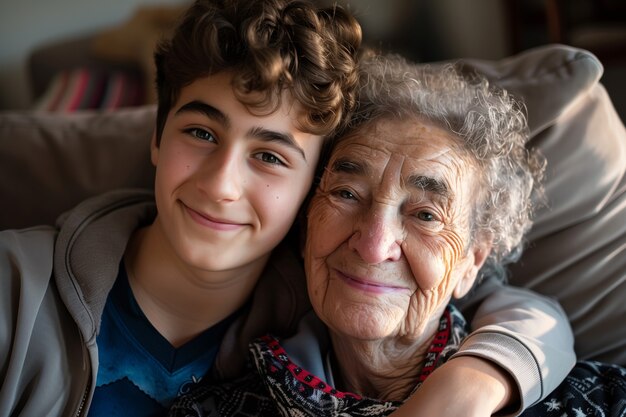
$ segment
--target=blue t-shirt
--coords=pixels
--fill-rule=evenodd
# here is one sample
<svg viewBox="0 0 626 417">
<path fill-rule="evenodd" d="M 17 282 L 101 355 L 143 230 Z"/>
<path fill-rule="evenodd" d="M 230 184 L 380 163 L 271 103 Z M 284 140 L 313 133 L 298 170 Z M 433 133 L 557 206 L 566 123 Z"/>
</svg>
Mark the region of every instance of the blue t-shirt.
<svg viewBox="0 0 626 417">
<path fill-rule="evenodd" d="M 89 417 L 142 416 L 163 416 L 177 396 L 186 392 L 192 384 L 200 380 L 212 368 L 222 337 L 237 314 L 231 316 L 207 330 L 181 347 L 175 348 L 155 329 L 142 312 L 134 297 L 122 261 L 118 277 L 107 299 L 97 340 L 100 361 L 94 398 L 89 411 Z"/>
</svg>

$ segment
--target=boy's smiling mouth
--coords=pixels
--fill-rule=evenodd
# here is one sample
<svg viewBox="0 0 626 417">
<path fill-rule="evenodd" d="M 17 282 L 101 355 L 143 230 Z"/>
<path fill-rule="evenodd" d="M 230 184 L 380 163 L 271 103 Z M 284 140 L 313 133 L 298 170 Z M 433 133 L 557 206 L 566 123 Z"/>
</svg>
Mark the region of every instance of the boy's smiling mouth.
<svg viewBox="0 0 626 417">
<path fill-rule="evenodd" d="M 199 212 L 182 203 L 184 209 L 194 221 L 202 226 L 210 228 L 215 230 L 222 231 L 232 231 L 239 230 L 246 225 L 237 222 L 226 219 L 215 218 Z"/>
</svg>

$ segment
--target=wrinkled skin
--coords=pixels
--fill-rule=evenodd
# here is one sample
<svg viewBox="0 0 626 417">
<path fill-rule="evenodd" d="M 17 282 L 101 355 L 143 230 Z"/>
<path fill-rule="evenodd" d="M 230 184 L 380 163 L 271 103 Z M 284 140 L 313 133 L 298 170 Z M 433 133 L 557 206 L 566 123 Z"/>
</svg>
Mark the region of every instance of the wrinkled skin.
<svg viewBox="0 0 626 417">
<path fill-rule="evenodd" d="M 365 126 L 339 143 L 333 152 L 320 186 L 310 206 L 308 217 L 308 238 L 305 250 L 305 258 L 309 295 L 316 313 L 330 327 L 335 353 L 343 374 L 354 376 L 348 385 L 370 391 L 368 395 L 390 395 L 387 388 L 364 387 L 357 380 L 375 382 L 377 375 L 387 381 L 383 385 L 407 385 L 403 388 L 391 388 L 397 393 L 411 389 L 423 355 L 435 333 L 439 319 L 451 296 L 461 297 L 469 290 L 490 248 L 488 244 L 470 242 L 470 224 L 478 186 L 478 176 L 475 163 L 457 144 L 457 139 L 445 130 L 417 119 L 383 120 Z"/>
</svg>

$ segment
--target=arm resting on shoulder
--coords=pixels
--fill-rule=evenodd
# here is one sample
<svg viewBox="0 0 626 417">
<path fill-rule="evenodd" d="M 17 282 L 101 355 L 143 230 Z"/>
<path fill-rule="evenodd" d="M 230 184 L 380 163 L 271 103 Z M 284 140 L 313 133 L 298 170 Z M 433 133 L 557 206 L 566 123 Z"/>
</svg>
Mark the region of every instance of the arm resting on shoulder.
<svg viewBox="0 0 626 417">
<path fill-rule="evenodd" d="M 558 302 L 525 289 L 503 285 L 494 280 L 487 280 L 469 297 L 458 304 L 465 312 L 475 309 L 471 324 L 473 331 L 465 340 L 456 354 L 429 377 L 418 391 L 400 409 L 393 413 L 393 417 L 429 415 L 430 411 L 438 410 L 448 416 L 488 416 L 497 411 L 501 410 L 497 415 L 515 416 L 542 399 L 559 385 L 574 365 L 576 359 L 573 347 L 573 337 L 567 317 Z"/>
<path fill-rule="evenodd" d="M 508 404 L 519 403 L 516 386 L 510 375 L 498 366 L 490 362 L 474 356 L 462 356 L 454 360 L 450 360 L 435 370 L 422 385 L 399 409 L 392 413 L 390 417 L 430 417 L 435 416 L 458 417 L 487 417 Z"/>
<path fill-rule="evenodd" d="M 470 356 L 484 359 L 499 367 L 509 374 L 516 386 L 518 402 L 508 402 L 506 409 L 513 415 L 517 415 L 527 408 L 543 399 L 562 382 L 575 364 L 574 340 L 567 316 L 559 304 L 554 300 L 526 289 L 504 285 L 495 279 L 484 281 L 469 299 L 463 301 L 459 306 L 471 310 L 472 303 L 478 306 L 472 318 L 464 311 L 471 322 L 472 333 L 468 336 L 450 362 L 459 357 Z"/>
</svg>

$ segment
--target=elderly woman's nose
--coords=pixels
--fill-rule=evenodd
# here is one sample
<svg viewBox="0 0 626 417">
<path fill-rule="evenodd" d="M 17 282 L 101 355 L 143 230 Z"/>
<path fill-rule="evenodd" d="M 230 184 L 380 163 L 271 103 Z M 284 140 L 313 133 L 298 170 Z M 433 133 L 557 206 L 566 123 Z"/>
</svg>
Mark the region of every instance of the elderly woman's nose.
<svg viewBox="0 0 626 417">
<path fill-rule="evenodd" d="M 396 216 L 392 214 L 381 211 L 374 211 L 365 215 L 358 221 L 356 229 L 348 242 L 350 249 L 355 250 L 366 263 L 371 264 L 375 264 L 387 261 L 398 261 L 401 257 L 401 246 L 403 231 Z"/>
</svg>

